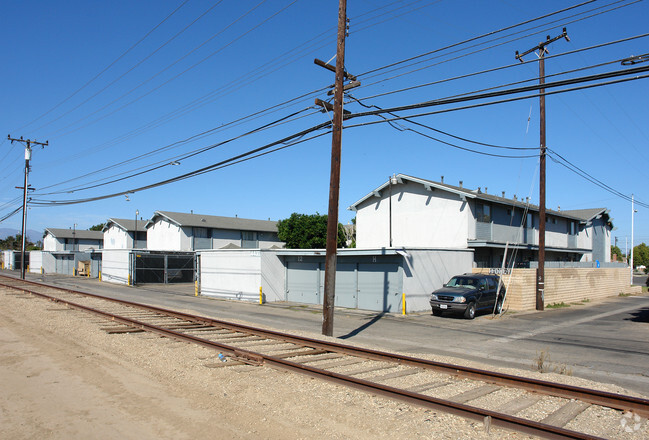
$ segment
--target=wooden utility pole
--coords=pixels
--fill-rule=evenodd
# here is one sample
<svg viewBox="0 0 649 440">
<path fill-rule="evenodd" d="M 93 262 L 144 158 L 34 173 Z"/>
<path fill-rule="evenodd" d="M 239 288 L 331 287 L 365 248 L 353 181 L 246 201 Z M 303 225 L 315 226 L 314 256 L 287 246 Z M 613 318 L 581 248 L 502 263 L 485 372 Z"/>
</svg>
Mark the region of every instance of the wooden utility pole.
<svg viewBox="0 0 649 440">
<path fill-rule="evenodd" d="M 544 310 L 544 276 L 545 254 L 545 234 L 546 212 L 546 137 L 545 110 L 545 88 L 539 89 L 540 117 L 540 150 L 539 217 L 539 243 L 537 277 L 536 288 L 536 310 L 540 311 Z M 539 83 L 542 87 L 545 82 L 544 55 L 548 52 L 545 46 L 564 37 L 569 42 L 566 29 L 564 27 L 562 34 L 551 39 L 548 35 L 546 40 L 533 48 L 521 54 L 516 51 L 515 58 L 523 62 L 522 57 L 536 50 L 539 50 Z"/>
<path fill-rule="evenodd" d="M 21 261 L 21 278 L 25 280 L 25 257 L 26 235 L 26 225 L 27 203 L 28 182 L 28 178 L 30 167 L 29 162 L 31 158 L 31 148 L 32 144 L 44 147 L 48 145 L 48 140 L 44 143 L 28 140 L 30 139 L 25 140 L 21 135 L 20 139 L 12 138 L 9 134 L 7 138 L 11 143 L 16 142 L 25 143 L 25 161 L 23 195 L 23 206 L 22 229 Z"/>
<path fill-rule="evenodd" d="M 332 129 L 332 144 L 329 204 L 328 211 L 324 290 L 322 335 L 333 336 L 333 329 L 335 294 L 335 284 L 337 256 L 338 218 L 341 148 L 343 113 L 343 85 L 345 74 L 344 56 L 345 52 L 345 40 L 347 31 L 346 0 L 339 0 L 339 9 L 335 76 L 334 111 Z"/>
</svg>

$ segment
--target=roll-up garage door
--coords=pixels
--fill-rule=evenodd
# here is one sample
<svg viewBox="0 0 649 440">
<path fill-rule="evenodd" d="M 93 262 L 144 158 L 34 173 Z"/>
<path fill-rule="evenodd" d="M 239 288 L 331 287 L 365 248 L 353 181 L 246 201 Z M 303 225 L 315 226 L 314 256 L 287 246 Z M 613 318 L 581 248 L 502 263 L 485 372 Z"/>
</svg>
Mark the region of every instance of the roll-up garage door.
<svg viewBox="0 0 649 440">
<path fill-rule="evenodd" d="M 297 302 L 309 304 L 317 304 L 321 303 L 319 292 L 319 262 L 299 262 L 289 261 L 287 264 L 287 301 Z"/>
<path fill-rule="evenodd" d="M 388 263 L 360 263 L 358 270 L 358 309 L 390 312 L 394 313 L 398 311 L 401 303 L 402 279 L 399 272 L 399 265 Z"/>
</svg>

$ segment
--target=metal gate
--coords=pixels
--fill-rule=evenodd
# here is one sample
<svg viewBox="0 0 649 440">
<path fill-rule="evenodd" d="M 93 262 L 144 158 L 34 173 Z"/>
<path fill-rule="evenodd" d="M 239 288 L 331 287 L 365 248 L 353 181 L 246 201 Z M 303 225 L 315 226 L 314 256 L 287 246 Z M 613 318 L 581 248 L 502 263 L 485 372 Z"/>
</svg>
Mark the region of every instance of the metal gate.
<svg viewBox="0 0 649 440">
<path fill-rule="evenodd" d="M 133 282 L 134 284 L 153 283 L 192 283 L 195 279 L 195 271 L 196 265 L 195 254 L 175 254 L 145 253 L 139 252 L 135 254 L 135 276 Z"/>
</svg>

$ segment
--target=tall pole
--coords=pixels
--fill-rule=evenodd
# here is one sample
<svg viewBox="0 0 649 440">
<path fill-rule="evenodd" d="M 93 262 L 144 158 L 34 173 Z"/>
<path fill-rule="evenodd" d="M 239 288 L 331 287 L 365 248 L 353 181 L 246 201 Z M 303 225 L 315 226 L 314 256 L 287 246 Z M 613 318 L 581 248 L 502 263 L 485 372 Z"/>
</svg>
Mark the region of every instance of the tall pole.
<svg viewBox="0 0 649 440">
<path fill-rule="evenodd" d="M 634 212 L 635 214 L 634 205 L 634 196 L 632 193 L 631 200 L 631 235 L 630 266 L 631 270 L 630 271 L 630 284 L 633 285 L 634 260 Z"/>
<path fill-rule="evenodd" d="M 323 307 L 323 316 L 322 335 L 333 336 L 333 328 L 335 293 L 335 285 L 337 250 L 338 216 L 342 129 L 343 115 L 343 85 L 345 74 L 344 62 L 345 46 L 345 40 L 347 28 L 346 9 L 346 0 L 339 0 L 339 9 L 335 77 L 334 110 L 332 129 L 332 142 L 330 188 L 327 229 L 325 272 Z"/>
<path fill-rule="evenodd" d="M 536 310 L 540 311 L 544 310 L 544 282 L 545 248 L 546 212 L 546 132 L 545 109 L 545 89 L 540 87 L 539 92 L 540 118 L 540 139 L 539 188 L 539 242 L 538 261 L 536 291 Z M 516 51 L 516 58 L 523 62 L 522 57 L 536 50 L 539 50 L 539 83 L 542 87 L 545 82 L 545 78 L 544 55 L 548 52 L 546 46 L 553 42 L 563 38 L 570 42 L 564 27 L 562 34 L 554 38 L 546 37 L 546 41 L 540 43 L 533 48 L 521 54 Z"/>
<path fill-rule="evenodd" d="M 31 149 L 30 142 L 31 141 L 27 140 L 25 148 L 25 162 L 24 175 L 23 198 L 23 209 L 21 233 L 22 234 L 21 238 L 22 242 L 21 247 L 21 279 L 25 280 L 25 259 L 26 237 L 26 229 L 27 207 L 28 178 L 29 172 L 29 163 L 31 156 Z"/>
<path fill-rule="evenodd" d="M 544 277 L 545 255 L 546 206 L 546 132 L 545 109 L 545 91 L 543 87 L 539 91 L 540 119 L 540 180 L 539 203 L 539 251 L 537 273 L 536 296 L 536 310 L 540 311 L 544 310 Z M 543 85 L 545 81 L 544 55 L 546 51 L 545 46 L 539 49 L 539 84 Z"/>
<path fill-rule="evenodd" d="M 24 175 L 23 198 L 23 207 L 22 226 L 21 231 L 22 235 L 21 254 L 21 279 L 25 279 L 25 258 L 26 236 L 27 203 L 28 182 L 28 178 L 30 167 L 29 163 L 31 159 L 32 150 L 31 149 L 32 144 L 39 145 L 43 147 L 48 146 L 48 140 L 44 143 L 39 142 L 28 139 L 24 140 L 22 136 L 19 138 L 12 138 L 9 134 L 7 138 L 11 143 L 16 142 L 25 143 L 25 162 Z"/>
<path fill-rule="evenodd" d="M 393 241 L 392 236 L 392 176 L 390 176 L 389 179 L 389 247 L 392 248 Z"/>
<path fill-rule="evenodd" d="M 137 235 L 138 231 L 137 224 L 137 219 L 139 214 L 139 210 L 136 210 L 135 217 L 135 226 L 134 239 L 134 243 L 133 248 L 136 249 L 137 247 Z"/>
</svg>

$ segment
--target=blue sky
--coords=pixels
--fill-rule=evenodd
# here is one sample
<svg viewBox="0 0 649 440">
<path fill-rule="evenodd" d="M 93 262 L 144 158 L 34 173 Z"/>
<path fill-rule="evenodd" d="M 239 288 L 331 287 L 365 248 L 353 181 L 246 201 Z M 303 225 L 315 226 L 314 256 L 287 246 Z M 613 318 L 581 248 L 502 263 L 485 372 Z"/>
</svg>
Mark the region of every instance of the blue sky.
<svg viewBox="0 0 649 440">
<path fill-rule="evenodd" d="M 80 1 L 54 2 L 27 0 L 1 2 L 0 33 L 3 43 L 1 132 L 50 143 L 45 149 L 34 147 L 30 181 L 34 203 L 28 212 L 28 229 L 77 227 L 82 230 L 110 218 L 150 217 L 156 209 L 273 220 L 289 217 L 292 212 L 326 214 L 328 201 L 331 135 L 319 130 L 303 137 L 304 142 L 253 159 L 153 189 L 85 203 L 56 206 L 50 204 L 105 196 L 160 182 L 233 157 L 325 122 L 330 116 L 313 109 L 314 98 L 327 99 L 327 87 L 333 83 L 333 73 L 313 64 L 313 59 L 331 60 L 336 50 L 337 1 L 277 0 L 245 2 L 196 0 Z M 599 0 L 445 50 L 439 49 L 581 3 L 552 1 L 349 0 L 350 33 L 346 53 L 346 70 L 358 76 L 362 86 L 350 91 L 346 108 L 353 113 L 367 110 L 362 104 L 384 108 L 407 105 L 498 87 L 495 91 L 538 83 L 538 65 L 532 52 L 521 65 L 514 57 L 515 51 L 524 52 L 566 27 L 570 40 L 551 43 L 546 61 L 547 82 L 647 66 L 649 62 L 622 67 L 620 59 L 649 53 L 648 36 L 589 50 L 579 50 L 647 33 L 648 2 Z M 358 125 L 381 120 L 374 116 L 347 120 L 343 136 L 339 221 L 347 224 L 354 215 L 346 208 L 397 172 L 457 185 L 461 179 L 468 188 L 488 188 L 488 193 L 538 200 L 538 150 L 491 148 L 433 132 L 429 127 L 476 142 L 519 148 L 539 148 L 539 98 L 531 98 L 457 111 L 460 106 L 488 102 L 483 100 L 399 112 L 400 117 L 438 110 L 444 112 L 410 119 L 427 127 L 409 123 Z M 649 80 L 641 79 L 547 96 L 547 145 L 553 152 L 627 198 L 633 193 L 641 203 L 635 216 L 635 242 L 649 241 L 649 195 L 646 166 L 649 161 Z M 631 233 L 631 202 L 587 181 L 549 158 L 547 164 L 547 207 L 553 209 L 610 208 L 621 249 Z M 0 218 L 21 205 L 23 146 L 0 140 Z M 21 217 L 19 213 L 0 223 L 0 227 L 20 229 Z M 504 69 L 454 80 L 447 79 L 509 65 Z M 430 137 L 489 154 L 478 154 L 440 143 Z M 291 115 L 279 123 L 249 135 L 245 133 Z M 385 66 L 433 51 L 437 52 L 389 67 Z M 226 142 L 191 157 L 187 153 Z M 600 64 L 605 65 L 559 75 L 552 75 Z M 535 157 L 501 158 L 492 154 Z"/>
</svg>

